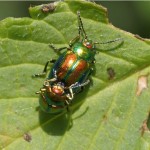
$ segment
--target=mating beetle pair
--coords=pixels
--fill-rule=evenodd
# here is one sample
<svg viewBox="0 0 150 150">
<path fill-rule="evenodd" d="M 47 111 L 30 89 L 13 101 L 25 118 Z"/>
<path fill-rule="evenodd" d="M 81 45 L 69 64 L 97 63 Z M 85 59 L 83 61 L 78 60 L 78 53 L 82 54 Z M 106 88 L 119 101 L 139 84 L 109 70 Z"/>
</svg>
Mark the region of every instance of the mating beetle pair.
<svg viewBox="0 0 150 150">
<path fill-rule="evenodd" d="M 78 20 L 78 36 L 71 40 L 69 44 L 69 47 L 64 47 L 57 49 L 51 43 L 50 47 L 57 51 L 57 52 L 66 49 L 66 51 L 62 53 L 58 59 L 56 60 L 53 59 L 47 62 L 42 73 L 33 75 L 36 77 L 41 76 L 42 76 L 46 74 L 48 64 L 50 63 L 54 63 L 54 64 L 50 72 L 48 77 L 44 82 L 44 84 L 40 91 L 35 93 L 42 95 L 41 96 L 40 103 L 42 109 L 45 111 L 50 113 L 61 112 L 65 109 L 68 108 L 74 98 L 74 95 L 82 91 L 84 87 L 85 86 L 90 83 L 89 77 L 92 72 L 95 61 L 96 49 L 95 45 L 98 44 L 104 44 L 114 42 L 120 40 L 120 38 L 118 38 L 114 40 L 103 43 L 93 42 L 89 40 L 84 29 L 82 21 L 80 16 L 80 12 L 77 12 Z"/>
</svg>

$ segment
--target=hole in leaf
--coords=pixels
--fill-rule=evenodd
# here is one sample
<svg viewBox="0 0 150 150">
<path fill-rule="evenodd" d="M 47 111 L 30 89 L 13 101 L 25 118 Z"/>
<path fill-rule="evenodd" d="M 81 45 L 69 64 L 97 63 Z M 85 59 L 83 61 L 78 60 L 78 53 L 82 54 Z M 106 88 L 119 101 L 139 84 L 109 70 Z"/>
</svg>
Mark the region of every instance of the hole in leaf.
<svg viewBox="0 0 150 150">
<path fill-rule="evenodd" d="M 148 88 L 148 75 L 141 75 L 138 79 L 137 85 L 136 96 L 140 96 L 143 91 L 143 90 Z"/>
</svg>

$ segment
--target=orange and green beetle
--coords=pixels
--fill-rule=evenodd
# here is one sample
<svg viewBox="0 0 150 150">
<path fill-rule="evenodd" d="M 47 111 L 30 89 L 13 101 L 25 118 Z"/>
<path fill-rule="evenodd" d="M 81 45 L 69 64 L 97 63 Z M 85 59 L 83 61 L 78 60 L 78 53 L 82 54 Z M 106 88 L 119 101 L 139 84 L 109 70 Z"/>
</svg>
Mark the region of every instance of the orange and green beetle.
<svg viewBox="0 0 150 150">
<path fill-rule="evenodd" d="M 61 112 L 65 109 L 68 108 L 74 98 L 74 95 L 82 91 L 84 87 L 85 86 L 90 83 L 90 82 L 89 78 L 93 70 L 93 66 L 95 62 L 96 49 L 95 45 L 98 44 L 104 44 L 114 42 L 120 40 L 120 38 L 118 38 L 114 40 L 103 43 L 93 42 L 89 40 L 87 35 L 84 29 L 82 21 L 80 16 L 80 12 L 77 12 L 78 20 L 78 36 L 71 40 L 69 44 L 69 47 L 55 48 L 53 44 L 50 45 L 51 49 L 52 47 L 56 52 L 66 49 L 66 51 L 61 54 L 57 60 L 51 59 L 53 60 L 47 61 L 47 62 L 42 73 L 38 74 L 35 74 L 34 77 L 42 76 L 46 74 L 48 64 L 50 63 L 54 63 L 54 64 L 50 72 L 48 77 L 44 82 L 44 84 L 40 91 L 35 93 L 42 95 L 41 96 L 40 103 L 41 108 L 45 111 L 49 113 L 54 113 Z"/>
</svg>

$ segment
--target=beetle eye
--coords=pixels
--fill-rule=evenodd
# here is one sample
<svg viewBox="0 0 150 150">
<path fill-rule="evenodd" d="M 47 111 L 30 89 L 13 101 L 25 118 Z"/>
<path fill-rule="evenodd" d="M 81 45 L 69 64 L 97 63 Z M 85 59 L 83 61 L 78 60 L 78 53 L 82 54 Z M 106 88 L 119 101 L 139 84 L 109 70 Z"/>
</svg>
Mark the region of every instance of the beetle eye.
<svg viewBox="0 0 150 150">
<path fill-rule="evenodd" d="M 86 42 L 86 47 L 88 48 L 92 48 L 92 44 L 88 42 Z"/>
<path fill-rule="evenodd" d="M 86 44 L 87 46 L 91 44 L 89 43 L 88 41 Z"/>
</svg>

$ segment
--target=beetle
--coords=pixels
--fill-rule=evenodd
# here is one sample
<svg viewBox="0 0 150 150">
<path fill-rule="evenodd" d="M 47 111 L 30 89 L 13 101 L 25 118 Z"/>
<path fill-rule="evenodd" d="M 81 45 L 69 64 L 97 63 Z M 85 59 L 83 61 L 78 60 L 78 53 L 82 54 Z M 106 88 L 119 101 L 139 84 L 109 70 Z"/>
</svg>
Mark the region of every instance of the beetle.
<svg viewBox="0 0 150 150">
<path fill-rule="evenodd" d="M 43 72 L 39 74 L 35 74 L 34 77 L 37 77 L 45 75 L 47 71 L 47 67 L 49 63 L 53 63 L 53 66 L 49 74 L 47 79 L 44 82 L 43 87 L 35 94 L 39 94 L 41 95 L 40 104 L 43 110 L 50 113 L 57 112 L 61 112 L 65 109 L 70 107 L 69 106 L 74 98 L 74 95 L 81 92 L 86 85 L 90 84 L 90 80 L 89 78 L 92 73 L 93 69 L 93 66 L 95 62 L 96 48 L 95 44 L 104 44 L 114 42 L 120 40 L 120 38 L 118 38 L 114 40 L 103 43 L 94 42 L 91 40 L 89 40 L 87 35 L 84 29 L 82 21 L 80 16 L 80 12 L 78 10 L 77 14 L 78 22 L 78 34 L 75 38 L 70 41 L 69 46 L 70 47 L 66 47 L 56 48 L 53 44 L 49 44 L 51 48 L 58 52 L 65 49 L 66 51 L 61 54 L 57 60 L 56 59 L 52 59 L 46 62 Z"/>
</svg>

